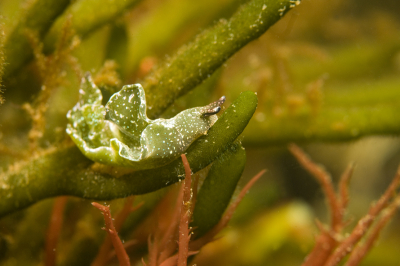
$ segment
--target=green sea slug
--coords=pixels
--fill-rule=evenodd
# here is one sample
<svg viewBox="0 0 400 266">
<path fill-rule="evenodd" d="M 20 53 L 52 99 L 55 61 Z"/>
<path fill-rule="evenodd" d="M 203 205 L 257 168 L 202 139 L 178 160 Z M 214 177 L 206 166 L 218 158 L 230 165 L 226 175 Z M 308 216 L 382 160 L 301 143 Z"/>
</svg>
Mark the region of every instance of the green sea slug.
<svg viewBox="0 0 400 266">
<path fill-rule="evenodd" d="M 104 164 L 129 167 L 136 170 L 155 168 L 167 164 L 184 153 L 194 140 L 205 134 L 218 118 L 215 114 L 219 112 L 221 104 L 226 100 L 223 96 L 217 101 L 203 107 L 198 107 L 185 110 L 170 119 L 148 119 L 146 113 L 146 102 L 144 90 L 140 84 L 126 85 L 118 92 L 113 94 L 105 106 L 102 105 L 102 94 L 93 82 L 90 75 L 86 75 L 82 80 L 79 92 L 79 102 L 66 114 L 69 121 L 66 131 L 85 156 L 94 161 Z"/>
</svg>

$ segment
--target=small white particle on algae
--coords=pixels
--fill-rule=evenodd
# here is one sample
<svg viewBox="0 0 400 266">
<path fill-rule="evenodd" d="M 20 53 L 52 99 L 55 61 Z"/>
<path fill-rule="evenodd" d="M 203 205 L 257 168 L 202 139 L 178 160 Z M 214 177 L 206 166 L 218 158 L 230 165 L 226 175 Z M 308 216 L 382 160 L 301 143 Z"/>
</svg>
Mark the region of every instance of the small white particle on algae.
<svg viewBox="0 0 400 266">
<path fill-rule="evenodd" d="M 295 4 L 294 5 L 293 7 L 299 5 L 301 2 L 301 0 L 291 0 L 289 1 L 291 4 Z M 290 6 L 292 9 L 292 5 Z"/>
<path fill-rule="evenodd" d="M 280 12 L 280 16 L 282 16 L 284 11 L 286 10 L 286 6 L 284 6 L 278 10 Z"/>
<path fill-rule="evenodd" d="M 262 10 L 265 10 L 267 7 L 268 6 L 264 4 L 262 8 Z"/>
</svg>

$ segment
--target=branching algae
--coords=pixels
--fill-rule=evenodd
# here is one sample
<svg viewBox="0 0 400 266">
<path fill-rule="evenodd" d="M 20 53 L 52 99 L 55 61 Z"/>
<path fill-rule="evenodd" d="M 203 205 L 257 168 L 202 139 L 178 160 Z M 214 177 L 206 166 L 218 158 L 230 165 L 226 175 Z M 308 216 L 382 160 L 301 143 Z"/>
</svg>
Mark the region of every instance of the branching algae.
<svg viewBox="0 0 400 266">
<path fill-rule="evenodd" d="M 139 84 L 125 86 L 111 97 L 105 106 L 102 105 L 102 93 L 93 82 L 89 74 L 83 78 L 79 94 L 79 101 L 66 115 L 70 122 L 67 126 L 67 132 L 85 156 L 94 161 L 106 164 L 120 166 L 126 166 L 137 170 L 154 168 L 167 164 L 181 155 L 190 145 L 196 139 L 207 132 L 217 119 L 216 113 L 220 111 L 220 105 L 226 100 L 223 96 L 217 101 L 203 107 L 192 108 L 181 112 L 171 119 L 162 119 L 150 120 L 146 114 L 146 101 L 143 87 Z"/>
</svg>

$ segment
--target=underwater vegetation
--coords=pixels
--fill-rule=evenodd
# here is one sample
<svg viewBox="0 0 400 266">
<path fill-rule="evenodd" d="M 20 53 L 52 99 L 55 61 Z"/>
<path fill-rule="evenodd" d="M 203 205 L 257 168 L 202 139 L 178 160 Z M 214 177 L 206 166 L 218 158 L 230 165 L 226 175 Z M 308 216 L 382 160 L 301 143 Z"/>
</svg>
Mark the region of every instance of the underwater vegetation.
<svg viewBox="0 0 400 266">
<path fill-rule="evenodd" d="M 257 0 L 73 0 L 0 0 L 0 265 L 305 265 L 309 266 L 400 265 L 398 249 L 400 242 L 399 211 L 400 198 L 397 194 L 400 181 L 400 117 L 397 110 L 400 104 L 400 5 L 394 0 L 377 1 Z"/>
</svg>

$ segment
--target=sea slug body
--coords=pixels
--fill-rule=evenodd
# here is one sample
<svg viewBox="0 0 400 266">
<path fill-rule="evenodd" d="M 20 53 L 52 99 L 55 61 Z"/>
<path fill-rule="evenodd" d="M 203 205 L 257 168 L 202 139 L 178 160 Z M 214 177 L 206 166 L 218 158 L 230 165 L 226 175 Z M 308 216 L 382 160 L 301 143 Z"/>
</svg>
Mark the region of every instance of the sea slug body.
<svg viewBox="0 0 400 266">
<path fill-rule="evenodd" d="M 195 139 L 205 134 L 218 119 L 216 115 L 220 110 L 226 97 L 222 97 L 217 101 L 203 107 L 198 107 L 185 110 L 170 119 L 148 119 L 146 113 L 146 103 L 144 90 L 140 84 L 126 85 L 118 92 L 112 95 L 106 105 L 102 106 L 102 93 L 93 82 L 90 75 L 86 75 L 82 80 L 79 92 L 79 101 L 67 114 L 68 121 L 67 132 L 84 155 L 94 161 L 110 165 L 129 167 L 136 170 L 155 168 L 169 163 L 185 152 Z"/>
</svg>

